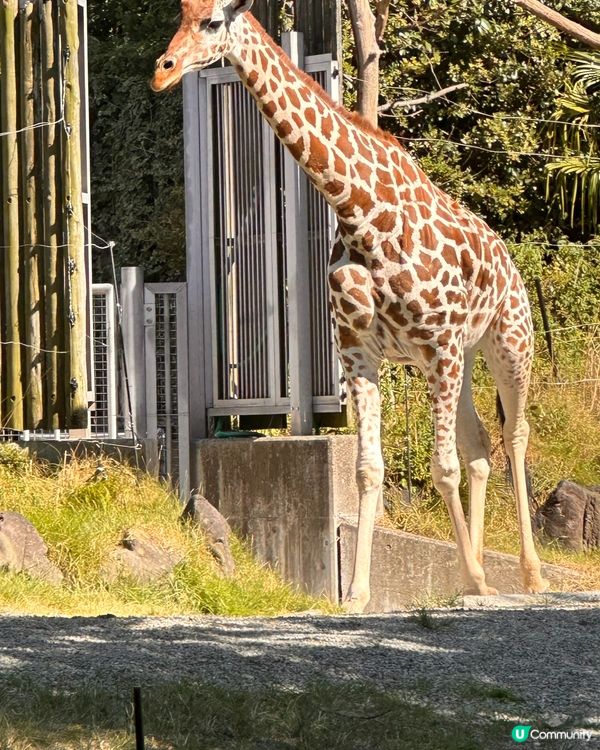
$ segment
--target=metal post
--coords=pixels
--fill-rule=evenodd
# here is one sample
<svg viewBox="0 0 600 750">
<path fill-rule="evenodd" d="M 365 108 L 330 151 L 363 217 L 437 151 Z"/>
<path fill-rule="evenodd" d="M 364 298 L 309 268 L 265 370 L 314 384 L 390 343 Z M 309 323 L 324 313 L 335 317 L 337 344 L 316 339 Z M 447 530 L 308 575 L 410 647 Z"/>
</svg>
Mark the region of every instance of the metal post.
<svg viewBox="0 0 600 750">
<path fill-rule="evenodd" d="M 186 190 L 187 260 L 187 293 L 189 373 L 189 436 L 192 441 L 208 437 L 208 423 L 207 410 L 212 404 L 212 354 L 210 286 L 208 267 L 210 260 L 207 256 L 209 222 L 208 221 L 209 184 L 208 165 L 208 131 L 199 112 L 205 112 L 208 105 L 207 80 L 192 74 L 183 77 L 184 100 L 185 184 Z M 186 436 L 182 434 L 179 439 L 184 440 Z"/>
<path fill-rule="evenodd" d="M 136 742 L 136 750 L 145 750 L 145 746 L 143 726 L 141 688 L 136 686 L 133 690 L 135 736 Z"/>
<path fill-rule="evenodd" d="M 291 420 L 291 435 L 312 435 L 313 419 L 312 352 L 310 305 L 306 303 L 310 296 L 310 274 L 308 254 L 307 218 L 307 180 L 287 149 L 285 153 L 286 239 L 288 285 L 289 365 Z M 289 32 L 282 35 L 282 47 L 296 64 L 302 68 L 304 60 L 302 35 L 295 32 Z"/>
<path fill-rule="evenodd" d="M 124 348 L 123 355 L 127 364 L 132 410 L 132 425 L 125 424 L 126 432 L 142 438 L 147 436 L 146 409 L 145 337 L 144 320 L 144 273 L 141 267 L 123 267 L 121 271 L 121 291 L 122 325 Z M 123 401 L 127 405 L 127 398 Z"/>
</svg>

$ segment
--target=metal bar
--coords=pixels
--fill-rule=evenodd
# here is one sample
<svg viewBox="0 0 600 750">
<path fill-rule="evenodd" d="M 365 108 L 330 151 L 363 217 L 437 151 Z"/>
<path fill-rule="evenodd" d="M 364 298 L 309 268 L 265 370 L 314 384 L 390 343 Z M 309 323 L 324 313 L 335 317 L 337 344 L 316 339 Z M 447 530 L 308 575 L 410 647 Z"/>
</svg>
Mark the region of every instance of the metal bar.
<svg viewBox="0 0 600 750">
<path fill-rule="evenodd" d="M 289 362 L 291 419 L 291 431 L 293 435 L 311 435 L 313 423 L 312 404 L 312 345 L 310 327 L 310 309 L 306 302 L 310 295 L 310 280 L 308 262 L 308 241 L 305 218 L 307 214 L 307 188 L 306 179 L 287 150 L 285 156 L 286 208 L 288 287 Z M 294 62 L 303 68 L 302 36 L 296 33 L 290 33 L 282 35 L 282 46 Z"/>
<path fill-rule="evenodd" d="M 188 327 L 187 314 L 188 304 L 186 287 L 182 286 L 176 294 L 176 304 L 177 330 L 176 334 L 177 350 L 177 410 L 178 432 L 178 480 L 180 497 L 185 503 L 189 497 L 191 489 L 190 482 L 190 447 L 189 434 L 190 424 L 189 410 L 190 394 L 189 390 L 188 335 Z"/>
<path fill-rule="evenodd" d="M 173 437 L 172 430 L 173 408 L 171 382 L 173 376 L 171 370 L 171 353 L 172 343 L 170 333 L 170 294 L 161 294 L 155 296 L 156 304 L 161 306 L 162 320 L 162 332 L 164 371 L 163 375 L 164 379 L 164 426 L 166 442 L 167 475 L 173 479 Z M 157 334 L 159 333 L 157 324 Z"/>
<path fill-rule="evenodd" d="M 123 355 L 127 366 L 129 386 L 132 408 L 132 424 L 125 424 L 126 434 L 135 435 L 142 437 L 147 437 L 146 408 L 147 395 L 146 390 L 147 369 L 135 365 L 145 361 L 145 326 L 146 312 L 153 314 L 153 309 L 145 311 L 144 278 L 144 270 L 139 267 L 122 267 L 121 272 L 121 292 L 122 324 L 124 348 Z M 127 403 L 127 399 L 123 398 L 123 403 Z"/>
<path fill-rule="evenodd" d="M 157 370 L 156 319 L 156 295 L 146 287 L 144 291 L 144 338 L 145 368 L 146 372 L 145 381 L 146 392 L 145 409 L 146 435 L 150 438 L 156 438 L 158 429 L 157 402 Z"/>
<path fill-rule="evenodd" d="M 207 273 L 203 254 L 206 247 L 207 215 L 207 191 L 202 189 L 202 184 L 206 185 L 206 160 L 205 156 L 206 134 L 206 119 L 200 116 L 200 101 L 206 100 L 206 81 L 195 74 L 187 74 L 183 80 L 183 121 L 185 158 L 185 188 L 187 247 L 187 280 L 191 291 L 187 298 L 187 317 L 192 323 L 188 331 L 188 339 L 185 347 L 188 358 L 188 389 L 195 397 L 189 401 L 189 433 L 186 440 L 189 450 L 189 440 L 207 437 L 207 401 L 210 397 L 210 380 L 206 375 L 207 342 L 204 329 L 211 324 L 206 315 L 206 309 L 211 303 L 206 294 L 206 281 Z"/>
<path fill-rule="evenodd" d="M 136 750 L 145 750 L 143 723 L 141 687 L 134 687 L 133 692 L 134 714 L 134 721 L 136 745 Z"/>
</svg>

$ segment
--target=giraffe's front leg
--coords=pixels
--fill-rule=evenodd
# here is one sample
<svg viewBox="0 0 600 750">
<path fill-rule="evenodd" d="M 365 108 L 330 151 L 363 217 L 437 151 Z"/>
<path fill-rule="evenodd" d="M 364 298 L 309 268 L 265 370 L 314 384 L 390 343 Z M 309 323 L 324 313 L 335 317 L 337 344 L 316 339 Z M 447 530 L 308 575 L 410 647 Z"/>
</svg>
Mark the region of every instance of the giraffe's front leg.
<svg viewBox="0 0 600 750">
<path fill-rule="evenodd" d="M 450 517 L 457 546 L 458 558 L 466 594 L 492 595 L 497 593 L 495 589 L 487 586 L 483 569 L 477 554 L 472 545 L 459 493 L 460 471 L 456 437 L 457 410 L 463 379 L 464 362 L 461 347 L 455 341 L 451 347 L 438 349 L 425 368 L 431 397 L 435 432 L 435 440 L 431 464 L 433 483 L 446 504 Z"/>
<path fill-rule="evenodd" d="M 380 440 L 380 397 L 378 385 L 377 365 L 366 367 L 362 360 L 359 375 L 351 370 L 347 374 L 348 385 L 355 409 L 358 432 L 358 453 L 356 475 L 360 500 L 356 548 L 352 581 L 343 604 L 344 610 L 349 613 L 362 613 L 370 600 L 370 577 L 373 534 L 378 501 L 382 485 L 384 471 Z"/>
</svg>

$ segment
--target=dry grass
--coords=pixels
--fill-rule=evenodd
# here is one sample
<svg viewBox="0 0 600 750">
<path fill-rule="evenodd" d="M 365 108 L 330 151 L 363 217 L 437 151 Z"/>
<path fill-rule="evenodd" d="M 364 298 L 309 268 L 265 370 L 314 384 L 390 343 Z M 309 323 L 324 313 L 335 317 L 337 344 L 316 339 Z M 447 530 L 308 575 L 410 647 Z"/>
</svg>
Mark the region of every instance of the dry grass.
<svg viewBox="0 0 600 750">
<path fill-rule="evenodd" d="M 567 479 L 586 485 L 600 484 L 600 355 L 597 344 L 590 341 L 582 364 L 572 363 L 570 368 L 563 364 L 560 374 L 567 383 L 561 384 L 554 379 L 549 365 L 539 360 L 530 391 L 528 414 L 531 430 L 528 459 L 536 499 L 541 505 L 560 480 Z M 513 554 L 519 554 L 518 528 L 513 494 L 506 475 L 506 465 L 498 423 L 494 420 L 496 391 L 490 377 L 482 369 L 478 374 L 475 397 L 478 410 L 492 438 L 492 473 L 487 489 L 485 548 Z M 403 500 L 401 490 L 393 486 L 388 487 L 385 498 L 388 511 L 387 525 L 409 532 L 449 541 L 454 540 L 446 507 L 429 482 L 424 482 L 416 492 L 413 504 L 409 507 Z M 546 545 L 538 544 L 538 550 L 543 561 L 574 569 L 578 576 L 565 582 L 565 587 L 581 590 L 600 589 L 600 550 L 578 553 L 566 550 L 555 544 Z M 463 478 L 462 495 L 467 506 L 466 485 Z"/>
</svg>

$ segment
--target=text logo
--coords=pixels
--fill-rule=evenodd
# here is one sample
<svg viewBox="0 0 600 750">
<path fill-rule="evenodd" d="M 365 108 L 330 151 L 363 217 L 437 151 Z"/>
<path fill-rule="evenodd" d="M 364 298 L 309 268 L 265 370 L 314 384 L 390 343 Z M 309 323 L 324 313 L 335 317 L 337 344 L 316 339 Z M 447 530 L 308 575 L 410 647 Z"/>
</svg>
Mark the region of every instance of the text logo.
<svg viewBox="0 0 600 750">
<path fill-rule="evenodd" d="M 516 725 L 512 730 L 512 737 L 515 742 L 520 743 L 525 742 L 528 738 L 531 730 L 531 726 L 525 725 Z"/>
</svg>

